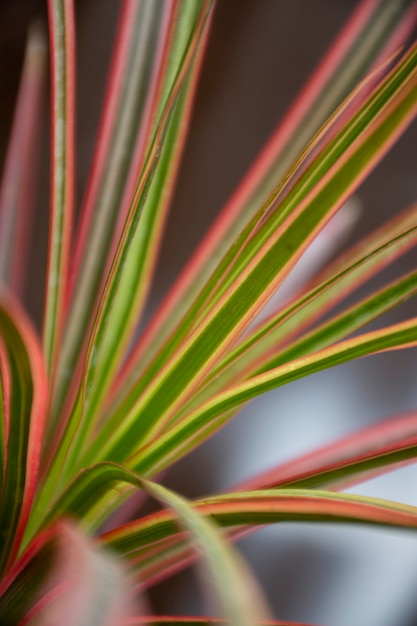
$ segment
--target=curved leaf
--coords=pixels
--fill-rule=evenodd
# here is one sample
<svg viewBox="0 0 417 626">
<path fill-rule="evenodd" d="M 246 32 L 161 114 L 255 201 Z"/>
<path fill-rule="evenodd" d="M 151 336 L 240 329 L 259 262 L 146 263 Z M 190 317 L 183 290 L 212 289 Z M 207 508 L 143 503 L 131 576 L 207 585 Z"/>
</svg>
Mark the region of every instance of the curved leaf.
<svg viewBox="0 0 417 626">
<path fill-rule="evenodd" d="M 267 372 L 251 378 L 209 400 L 176 425 L 160 435 L 146 447 L 133 454 L 129 460 L 129 466 L 144 475 L 157 472 L 182 456 L 196 444 L 202 437 L 206 437 L 222 424 L 222 419 L 216 421 L 217 417 L 228 412 L 254 397 L 269 390 L 324 369 L 361 357 L 387 350 L 409 348 L 417 345 L 417 317 L 412 320 L 367 333 L 283 365 Z"/>
<path fill-rule="evenodd" d="M 7 355 L 10 380 L 7 384 L 10 389 L 4 397 L 9 403 L 7 410 L 10 415 L 5 442 L 5 462 L 4 478 L 0 510 L 0 532 L 3 539 L 0 554 L 0 568 L 2 572 L 17 553 L 31 506 L 37 481 L 42 436 L 47 398 L 47 386 L 41 349 L 34 331 L 18 305 L 3 293 L 0 298 L 0 332 L 7 349 Z"/>
<path fill-rule="evenodd" d="M 285 199 L 279 210 L 273 212 L 249 242 L 229 278 L 234 278 L 234 282 L 218 303 L 168 360 L 159 364 L 159 358 L 108 420 L 92 447 L 101 459 L 121 460 L 140 443 L 149 441 L 166 426 L 179 409 L 191 396 L 210 370 L 250 323 L 254 316 L 269 299 L 318 230 L 335 211 L 393 141 L 400 129 L 410 122 L 417 109 L 417 88 L 415 84 L 417 49 L 413 49 L 342 132 L 333 140 Z"/>
<path fill-rule="evenodd" d="M 153 317 L 148 328 L 141 338 L 123 370 L 117 386 L 131 387 L 137 379 L 150 359 L 167 338 L 197 295 L 224 252 L 233 242 L 242 227 L 250 218 L 264 199 L 268 197 L 293 160 L 319 127 L 349 92 L 364 71 L 368 69 L 383 47 L 386 54 L 399 47 L 416 21 L 415 6 L 406 12 L 410 2 L 401 2 L 395 5 L 384 0 L 375 2 L 361 2 L 297 99 L 274 133 L 189 262 L 162 305 Z"/>
</svg>

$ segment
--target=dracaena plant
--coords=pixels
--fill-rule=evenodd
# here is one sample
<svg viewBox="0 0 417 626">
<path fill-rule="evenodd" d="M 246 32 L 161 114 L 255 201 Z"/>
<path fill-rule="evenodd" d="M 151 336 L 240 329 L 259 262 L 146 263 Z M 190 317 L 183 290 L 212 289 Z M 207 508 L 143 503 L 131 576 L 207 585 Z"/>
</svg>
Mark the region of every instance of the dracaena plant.
<svg viewBox="0 0 417 626">
<path fill-rule="evenodd" d="M 411 123 L 417 112 L 417 46 L 401 47 L 417 21 L 416 2 L 384 0 L 363 0 L 171 289 L 139 337 L 136 331 L 148 300 L 158 250 L 189 121 L 192 103 L 214 8 L 214 0 L 123 0 L 96 148 L 78 222 L 74 227 L 74 21 L 72 0 L 48 0 L 52 106 L 51 110 L 50 225 L 43 328 L 38 334 L 19 303 L 22 281 L 31 261 L 24 256 L 34 191 L 46 50 L 42 28 L 31 30 L 1 187 L 0 401 L 0 571 L 0 624 L 48 624 L 91 625 L 212 623 L 209 618 L 156 617 L 143 600 L 145 589 L 200 558 L 205 565 L 224 620 L 237 626 L 249 626 L 270 618 L 251 577 L 230 541 L 259 526 L 282 521 L 337 522 L 417 528 L 417 508 L 342 492 L 345 487 L 414 460 L 417 454 L 417 414 L 396 416 L 354 436 L 280 466 L 224 493 L 192 502 L 160 485 L 165 470 L 231 420 L 247 402 L 265 391 L 344 362 L 384 351 L 411 348 L 417 344 L 417 318 L 369 331 L 364 326 L 417 292 L 417 269 L 342 307 L 341 302 L 417 243 L 417 206 L 400 211 L 391 221 L 334 260 L 284 300 L 272 298 L 311 243 Z M 163 506 L 159 512 L 144 516 L 127 505 L 136 494 L 151 495 Z"/>
</svg>

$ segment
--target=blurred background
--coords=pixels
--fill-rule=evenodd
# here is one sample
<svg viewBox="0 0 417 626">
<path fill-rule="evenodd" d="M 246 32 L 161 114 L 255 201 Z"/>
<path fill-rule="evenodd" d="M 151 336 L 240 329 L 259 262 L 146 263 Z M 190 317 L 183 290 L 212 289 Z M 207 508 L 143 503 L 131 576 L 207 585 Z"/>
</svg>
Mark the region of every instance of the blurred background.
<svg viewBox="0 0 417 626">
<path fill-rule="evenodd" d="M 357 3 L 349 0 L 218 0 L 186 149 L 163 245 L 150 308 L 154 308 L 198 242 Z M 417 408 L 416 350 L 373 357 L 319 374 L 266 395 L 243 411 L 231 425 L 174 468 L 165 482 L 190 498 L 221 490 L 257 472 L 394 414 Z M 263 530 L 242 542 L 240 547 L 255 571 L 277 619 L 312 622 L 329 626 L 411 626 L 417 623 L 417 537 L 407 533 L 340 527 L 283 524 Z M 119 0 L 77 0 L 78 71 L 77 100 L 78 201 L 82 197 L 92 153 L 114 29 L 120 4 Z M 415 123 L 356 195 L 361 212 L 343 245 L 350 244 L 417 198 L 416 154 L 417 128 Z M 45 0 L 0 0 L 0 158 L 3 162 L 29 22 L 45 18 Z M 41 153 L 44 173 L 33 240 L 33 273 L 25 296 L 35 323 L 40 324 L 47 234 L 48 192 L 48 131 L 46 118 Z M 194 614 L 201 610 L 199 585 L 193 572 L 185 572 L 155 588 L 150 595 L 156 612 Z M 413 466 L 359 487 L 361 492 L 417 505 L 417 471 Z M 411 301 L 389 317 L 389 322 L 417 314 L 416 302 Z M 415 251 L 381 277 L 386 280 L 415 261 Z"/>
</svg>

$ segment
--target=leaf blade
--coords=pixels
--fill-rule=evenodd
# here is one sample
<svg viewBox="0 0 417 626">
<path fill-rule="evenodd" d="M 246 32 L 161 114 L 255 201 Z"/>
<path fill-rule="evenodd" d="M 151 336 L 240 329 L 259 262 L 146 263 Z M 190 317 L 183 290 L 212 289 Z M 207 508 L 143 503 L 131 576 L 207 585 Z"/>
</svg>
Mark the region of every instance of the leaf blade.
<svg viewBox="0 0 417 626">
<path fill-rule="evenodd" d="M 45 357 L 49 374 L 55 364 L 57 348 L 60 342 L 63 322 L 65 287 L 67 281 L 74 198 L 74 85 L 75 81 L 74 38 L 74 16 L 72 0 L 48 0 L 48 10 L 52 53 L 51 57 L 53 78 L 52 101 L 52 114 L 51 208 L 47 279 L 45 299 L 44 325 L 43 332 Z"/>
</svg>

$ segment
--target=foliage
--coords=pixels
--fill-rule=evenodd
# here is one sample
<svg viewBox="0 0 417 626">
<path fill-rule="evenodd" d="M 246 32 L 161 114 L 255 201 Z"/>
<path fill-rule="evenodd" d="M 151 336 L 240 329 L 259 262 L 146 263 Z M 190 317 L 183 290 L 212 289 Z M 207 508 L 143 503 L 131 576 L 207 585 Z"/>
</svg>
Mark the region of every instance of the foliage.
<svg viewBox="0 0 417 626">
<path fill-rule="evenodd" d="M 237 626 L 259 623 L 270 618 L 254 581 L 229 541 L 258 526 L 282 521 L 339 522 L 417 528 L 417 508 L 341 492 L 347 486 L 415 459 L 417 452 L 417 414 L 395 418 L 258 477 L 230 492 L 191 503 L 155 482 L 154 478 L 230 421 L 249 400 L 264 392 L 326 368 L 384 351 L 417 346 L 417 318 L 363 332 L 362 327 L 417 293 L 416 269 L 351 304 L 335 307 L 417 243 L 417 206 L 411 206 L 331 263 L 285 301 L 272 298 L 312 242 L 411 123 L 417 112 L 417 46 L 397 51 L 417 20 L 415 1 L 363 0 L 282 123 L 207 235 L 138 340 L 136 332 L 148 299 L 158 250 L 185 138 L 198 76 L 213 14 L 213 0 L 123 0 L 95 155 L 78 225 L 73 229 L 74 197 L 74 21 L 72 0 L 48 0 L 52 89 L 51 126 L 51 211 L 43 331 L 40 339 L 18 301 L 27 262 L 23 251 L 35 183 L 33 174 L 45 68 L 44 32 L 37 27 L 31 31 L 1 189 L 0 404 L 1 553 L 0 616 L 1 624 L 204 624 L 218 622 L 211 618 L 152 617 L 137 593 L 192 562 L 201 554 L 225 620 Z M 123 502 L 139 491 L 157 498 L 163 510 L 123 524 Z M 104 533 L 101 524 L 110 517 L 116 527 Z"/>
</svg>

